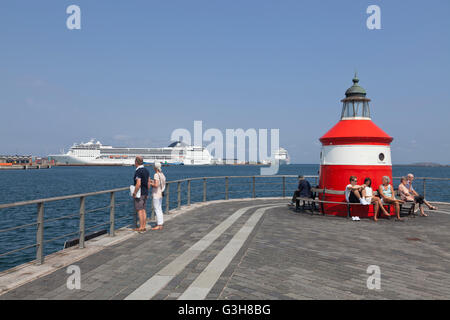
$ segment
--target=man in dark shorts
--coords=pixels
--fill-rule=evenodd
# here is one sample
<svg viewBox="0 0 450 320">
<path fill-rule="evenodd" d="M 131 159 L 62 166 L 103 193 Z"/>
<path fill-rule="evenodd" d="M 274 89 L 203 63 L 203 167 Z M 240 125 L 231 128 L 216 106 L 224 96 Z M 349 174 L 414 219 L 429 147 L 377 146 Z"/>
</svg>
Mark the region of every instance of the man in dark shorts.
<svg viewBox="0 0 450 320">
<path fill-rule="evenodd" d="M 135 187 L 133 195 L 135 209 L 138 214 L 139 218 L 139 228 L 132 229 L 135 231 L 146 231 L 146 203 L 148 196 L 149 185 L 150 181 L 149 176 L 149 171 L 144 167 L 143 162 L 143 157 L 137 156 L 135 160 L 135 166 L 136 168 L 133 180 Z M 140 198 L 135 197 L 140 189 Z"/>
<path fill-rule="evenodd" d="M 360 203 L 365 204 L 365 202 L 360 200 L 366 200 L 361 198 L 361 193 L 360 193 L 363 187 L 364 186 L 357 185 L 357 177 L 355 176 L 351 176 L 350 179 L 350 184 L 347 185 L 345 191 L 345 197 L 347 202 L 352 203 Z"/>
</svg>

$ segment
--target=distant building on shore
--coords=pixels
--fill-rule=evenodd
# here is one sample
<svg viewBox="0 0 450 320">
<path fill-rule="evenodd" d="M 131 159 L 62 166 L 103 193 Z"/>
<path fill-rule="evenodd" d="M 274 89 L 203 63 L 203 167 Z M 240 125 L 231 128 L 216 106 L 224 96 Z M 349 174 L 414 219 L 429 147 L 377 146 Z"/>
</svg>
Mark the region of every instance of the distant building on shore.
<svg viewBox="0 0 450 320">
<path fill-rule="evenodd" d="M 0 165 L 23 165 L 27 164 L 31 165 L 32 163 L 32 156 L 30 155 L 0 155 Z"/>
</svg>

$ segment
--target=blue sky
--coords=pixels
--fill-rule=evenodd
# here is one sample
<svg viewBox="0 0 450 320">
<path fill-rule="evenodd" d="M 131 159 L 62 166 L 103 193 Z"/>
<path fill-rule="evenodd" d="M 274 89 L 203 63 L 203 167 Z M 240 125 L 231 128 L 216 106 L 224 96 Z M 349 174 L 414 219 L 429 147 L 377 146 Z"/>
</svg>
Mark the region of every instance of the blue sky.
<svg viewBox="0 0 450 320">
<path fill-rule="evenodd" d="M 0 2 L 0 154 L 18 153 L 40 155 L 58 152 L 75 142 L 86 141 L 92 137 L 116 146 L 164 146 L 168 144 L 171 132 L 178 127 L 193 130 L 193 120 L 202 120 L 205 128 L 280 128 L 280 145 L 287 148 L 294 163 L 318 163 L 320 149 L 319 138 L 338 121 L 345 90 L 349 87 L 355 70 L 371 101 L 372 120 L 394 138 L 392 148 L 394 164 L 427 161 L 449 164 L 450 146 L 449 122 L 450 116 L 450 1 L 333 1 L 267 0 L 101 1 L 70 0 L 36 1 L 5 0 Z M 373 3 L 381 7 L 381 30 L 368 30 L 366 8 Z M 81 30 L 68 30 L 66 9 L 71 3 L 81 7 Z"/>
</svg>

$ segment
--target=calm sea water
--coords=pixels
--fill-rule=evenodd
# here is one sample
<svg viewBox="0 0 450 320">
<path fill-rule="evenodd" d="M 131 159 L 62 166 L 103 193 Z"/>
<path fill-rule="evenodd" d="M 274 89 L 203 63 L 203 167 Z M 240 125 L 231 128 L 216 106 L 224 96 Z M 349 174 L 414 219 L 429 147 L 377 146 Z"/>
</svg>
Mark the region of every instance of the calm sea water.
<svg viewBox="0 0 450 320">
<path fill-rule="evenodd" d="M 11 170 L 0 171 L 0 203 L 7 203 L 125 187 L 131 184 L 134 171 L 134 167 L 56 167 L 48 170 Z M 48 254 L 62 249 L 65 241 L 77 237 L 79 219 L 77 215 L 79 208 L 79 199 L 73 199 L 45 204 L 45 217 L 46 221 L 44 231 L 44 252 Z M 194 177 L 239 176 L 259 175 L 261 166 L 174 166 L 163 168 L 168 181 Z M 36 225 L 24 228 L 0 233 L 0 254 L 36 243 Z M 0 210 L 0 230 L 20 225 L 36 222 L 36 205 Z M 116 227 L 130 225 L 134 220 L 132 202 L 127 192 L 121 192 L 116 195 Z M 417 177 L 450 177 L 450 167 L 436 167 L 438 168 L 393 166 L 393 176 L 401 176 L 411 172 Z M 257 178 L 256 197 L 282 196 L 282 178 Z M 0 257 L 0 271 L 31 260 L 35 259 L 35 247 Z M 450 202 L 450 182 L 427 182 L 426 195 L 429 200 Z M 99 224 L 107 223 L 109 218 L 109 208 L 87 213 L 86 222 L 87 233 L 108 228 Z M 251 178 L 240 178 L 230 180 L 229 185 L 230 198 L 251 197 Z M 288 165 L 280 167 L 278 175 L 317 175 L 319 165 Z M 208 181 L 207 196 L 208 200 L 224 199 L 224 179 Z M 109 195 L 86 198 L 86 211 L 109 205 Z M 196 181 L 191 184 L 191 202 L 201 201 L 203 196 L 203 181 Z M 296 178 L 286 179 L 286 195 L 291 195 L 296 186 Z M 176 184 L 171 187 L 170 207 L 177 207 Z M 187 203 L 186 185 L 184 182 L 181 186 L 181 203 Z M 414 188 L 422 193 L 422 183 L 418 180 Z M 53 220 L 67 215 L 75 215 L 64 219 Z M 399 183 L 395 180 L 394 185 Z M 71 233 L 75 234 L 63 236 Z"/>
</svg>

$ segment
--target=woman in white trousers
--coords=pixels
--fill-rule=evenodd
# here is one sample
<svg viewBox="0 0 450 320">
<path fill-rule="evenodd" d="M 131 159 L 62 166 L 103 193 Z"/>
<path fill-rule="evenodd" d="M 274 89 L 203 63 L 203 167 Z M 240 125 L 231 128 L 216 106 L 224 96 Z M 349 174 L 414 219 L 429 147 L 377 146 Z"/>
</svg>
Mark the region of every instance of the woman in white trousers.
<svg viewBox="0 0 450 320">
<path fill-rule="evenodd" d="M 157 220 L 157 226 L 151 229 L 154 230 L 163 230 L 163 217 L 162 204 L 163 196 L 162 194 L 165 189 L 166 183 L 166 179 L 164 175 L 161 170 L 161 163 L 155 161 L 154 168 L 155 172 L 154 177 L 150 184 L 152 186 L 152 190 L 153 204 Z"/>
</svg>

